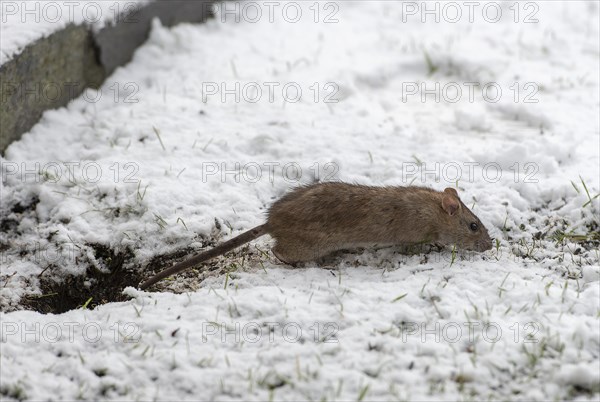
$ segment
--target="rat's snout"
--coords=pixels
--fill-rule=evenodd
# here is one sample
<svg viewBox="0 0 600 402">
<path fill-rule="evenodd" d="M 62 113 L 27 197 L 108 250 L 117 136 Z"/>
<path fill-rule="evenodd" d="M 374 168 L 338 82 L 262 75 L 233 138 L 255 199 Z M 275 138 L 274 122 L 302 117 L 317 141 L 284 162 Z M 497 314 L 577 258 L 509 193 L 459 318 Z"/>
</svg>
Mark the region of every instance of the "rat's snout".
<svg viewBox="0 0 600 402">
<path fill-rule="evenodd" d="M 485 243 L 482 251 L 486 251 L 492 249 L 493 243 L 491 239 L 489 241 Z"/>
<path fill-rule="evenodd" d="M 477 251 L 481 251 L 479 252 L 490 250 L 493 246 L 493 239 L 488 236 L 485 240 L 481 241 L 476 244 Z"/>
</svg>

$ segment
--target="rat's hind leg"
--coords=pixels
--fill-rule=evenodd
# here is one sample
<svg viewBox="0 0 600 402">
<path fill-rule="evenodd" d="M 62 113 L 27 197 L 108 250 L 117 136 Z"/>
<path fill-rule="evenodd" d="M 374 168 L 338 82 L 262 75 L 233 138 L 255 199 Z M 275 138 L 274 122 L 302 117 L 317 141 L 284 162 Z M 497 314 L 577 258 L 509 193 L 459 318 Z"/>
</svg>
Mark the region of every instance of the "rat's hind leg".
<svg viewBox="0 0 600 402">
<path fill-rule="evenodd" d="M 276 258 L 281 262 L 285 264 L 289 265 L 293 267 L 296 267 L 299 262 L 292 259 L 292 256 L 285 253 L 281 251 L 281 247 L 276 246 L 271 249 Z"/>
<path fill-rule="evenodd" d="M 309 239 L 303 236 L 293 235 L 295 236 L 281 237 L 276 238 L 276 243 L 272 250 L 273 254 L 280 260 L 285 263 L 290 265 L 294 265 L 300 262 L 314 261 L 330 252 L 331 250 L 325 249 L 322 244 L 317 238 Z"/>
</svg>

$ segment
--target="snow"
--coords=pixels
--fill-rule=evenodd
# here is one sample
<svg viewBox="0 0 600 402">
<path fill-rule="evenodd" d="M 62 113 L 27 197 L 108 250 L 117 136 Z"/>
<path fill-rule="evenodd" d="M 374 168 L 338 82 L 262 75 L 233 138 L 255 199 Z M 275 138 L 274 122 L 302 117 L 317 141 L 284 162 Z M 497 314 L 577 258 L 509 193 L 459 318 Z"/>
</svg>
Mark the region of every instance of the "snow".
<svg viewBox="0 0 600 402">
<path fill-rule="evenodd" d="M 421 21 L 421 15 L 407 15 L 409 2 L 370 2 L 319 3 L 319 22 L 315 23 L 313 3 L 302 3 L 301 21 L 289 23 L 276 7 L 272 23 L 265 3 L 260 21 L 250 22 L 250 10 L 240 5 L 241 21 L 223 12 L 206 24 L 166 28 L 155 22 L 148 42 L 98 90 L 89 92 L 62 109 L 46 112 L 39 124 L 8 148 L 3 159 L 2 210 L 17 223 L 10 237 L 2 233 L 1 311 L 1 393 L 4 398 L 142 400 L 296 400 L 303 399 L 424 400 L 597 400 L 600 395 L 600 287 L 598 241 L 555 240 L 561 234 L 592 236 L 598 231 L 599 198 L 587 202 L 600 191 L 599 50 L 599 8 L 596 2 L 519 2 L 519 23 L 514 23 L 513 2 L 502 2 L 503 18 L 497 23 L 486 22 L 476 8 L 473 22 Z M 128 269 L 143 269 L 152 258 L 189 247 L 198 250 L 210 239 L 222 241 L 263 222 L 267 207 L 291 187 L 317 178 L 375 185 L 419 184 L 441 189 L 458 184 L 459 196 L 479 216 L 499 245 L 489 252 L 452 254 L 450 249 L 408 256 L 389 248 L 344 253 L 323 266 L 309 264 L 296 269 L 280 264 L 268 251 L 272 240 L 264 236 L 233 256 L 218 261 L 224 269 L 199 281 L 188 276 L 173 279 L 165 292 L 144 292 L 127 287 L 128 301 L 48 315 L 20 309 L 23 299 L 41 294 L 40 277 L 58 279 L 84 273 L 89 264 L 106 271 L 106 262 L 96 257 L 92 243 L 135 252 Z M 498 103 L 483 99 L 481 88 L 493 81 L 504 93 Z M 281 88 L 290 83 L 303 91 L 298 102 L 284 99 Z M 430 91 L 438 84 L 449 92 L 409 94 L 412 84 Z M 219 89 L 234 89 L 240 83 L 239 102 Z M 15 212 L 15 205 L 28 206 L 35 197 L 39 200 L 30 211 Z M 464 91 L 458 102 L 450 91 L 458 85 Z M 336 24 L 322 21 L 335 10 Z M 537 23 L 522 22 L 533 10 Z M 472 103 L 467 90 L 476 81 Z M 324 100 L 336 88 L 333 103 Z M 261 88 L 259 101 L 249 102 Z M 524 103 L 528 95 L 538 103 Z"/>
</svg>

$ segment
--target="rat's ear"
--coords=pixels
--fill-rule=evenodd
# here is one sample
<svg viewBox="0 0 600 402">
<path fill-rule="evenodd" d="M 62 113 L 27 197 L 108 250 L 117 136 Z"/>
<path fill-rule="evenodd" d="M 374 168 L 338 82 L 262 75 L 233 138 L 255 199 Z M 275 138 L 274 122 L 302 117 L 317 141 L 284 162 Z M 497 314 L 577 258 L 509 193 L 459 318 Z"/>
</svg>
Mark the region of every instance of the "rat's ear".
<svg viewBox="0 0 600 402">
<path fill-rule="evenodd" d="M 456 189 L 449 187 L 445 189 L 444 192 L 445 193 L 455 196 L 457 198 L 459 198 L 458 194 L 456 190 Z"/>
<path fill-rule="evenodd" d="M 442 200 L 442 207 L 450 216 L 454 216 L 460 207 L 460 203 L 456 195 L 455 197 L 456 191 L 453 189 L 447 188 L 444 192 Z"/>
</svg>

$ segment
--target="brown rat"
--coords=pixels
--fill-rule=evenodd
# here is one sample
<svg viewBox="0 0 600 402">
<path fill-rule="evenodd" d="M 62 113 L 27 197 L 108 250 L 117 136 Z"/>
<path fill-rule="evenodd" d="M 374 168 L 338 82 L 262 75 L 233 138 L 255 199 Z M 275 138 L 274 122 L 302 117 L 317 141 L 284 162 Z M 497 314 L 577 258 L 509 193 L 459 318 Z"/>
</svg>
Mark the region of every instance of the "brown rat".
<svg viewBox="0 0 600 402">
<path fill-rule="evenodd" d="M 267 233 L 276 240 L 272 250 L 277 258 L 288 264 L 315 260 L 337 250 L 378 245 L 409 245 L 425 243 L 435 243 L 443 245 L 453 244 L 462 249 L 481 251 L 492 249 L 492 241 L 485 227 L 460 199 L 455 189 L 447 188 L 442 192 L 423 187 L 377 187 L 334 182 L 327 182 L 296 188 L 274 203 L 269 210 L 267 222 L 246 232 L 214 248 L 168 268 L 141 284 L 141 289 L 145 289 L 164 278 L 225 253 Z"/>
</svg>

